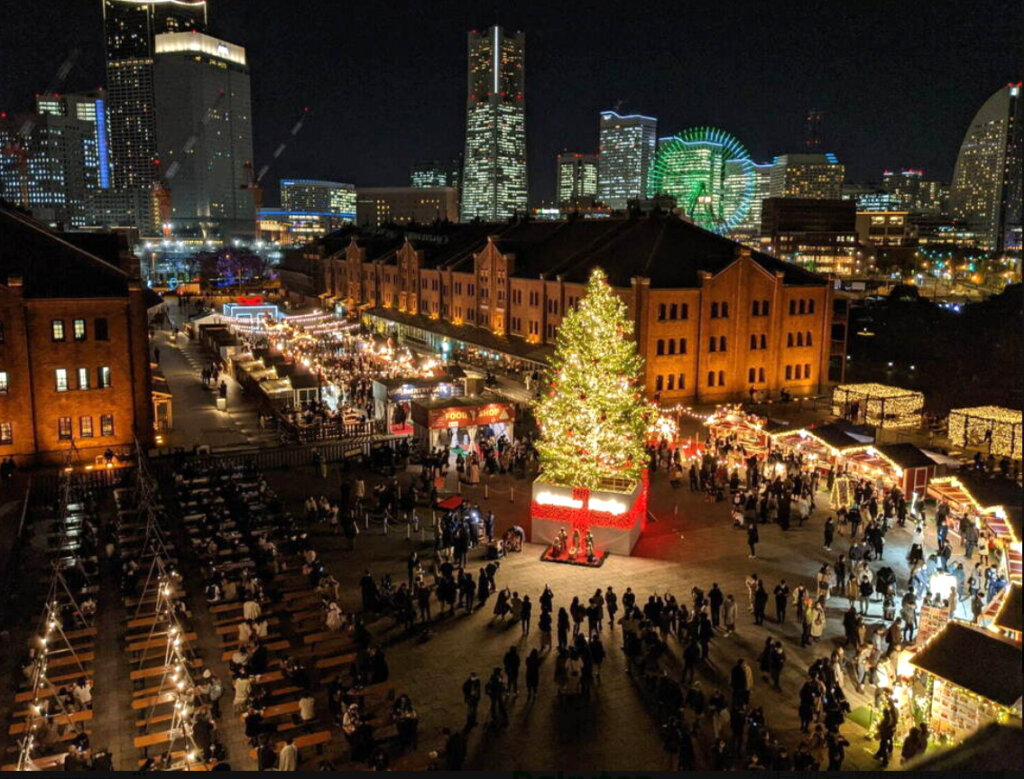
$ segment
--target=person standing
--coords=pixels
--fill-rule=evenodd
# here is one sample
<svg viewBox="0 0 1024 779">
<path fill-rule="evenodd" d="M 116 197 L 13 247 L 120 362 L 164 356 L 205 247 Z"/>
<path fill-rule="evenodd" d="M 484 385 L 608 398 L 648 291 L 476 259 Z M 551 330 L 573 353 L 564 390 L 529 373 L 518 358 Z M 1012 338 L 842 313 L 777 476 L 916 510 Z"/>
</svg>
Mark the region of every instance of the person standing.
<svg viewBox="0 0 1024 779">
<path fill-rule="evenodd" d="M 773 686 L 777 691 L 781 691 L 780 681 L 782 671 L 786 661 L 786 654 L 781 641 L 775 640 L 772 647 L 770 655 L 769 670 Z"/>
<path fill-rule="evenodd" d="M 768 600 L 768 594 L 764 587 L 763 581 L 758 581 L 754 596 L 754 621 L 756 625 L 763 625 L 765 616 L 765 612 Z"/>
<path fill-rule="evenodd" d="M 826 520 L 823 529 L 823 546 L 826 551 L 831 551 L 832 544 L 834 539 L 835 529 L 834 517 L 830 516 Z"/>
<path fill-rule="evenodd" d="M 790 589 L 785 579 L 782 579 L 778 585 L 774 588 L 774 593 L 777 621 L 780 624 L 785 622 L 786 610 L 790 593 Z"/>
<path fill-rule="evenodd" d="M 837 732 L 829 732 L 826 737 L 828 757 L 828 771 L 840 771 L 845 757 L 845 748 L 851 744 L 841 733 Z"/>
<path fill-rule="evenodd" d="M 752 573 L 746 578 L 745 583 L 748 594 L 748 611 L 753 614 L 754 608 L 754 596 L 756 592 L 759 580 L 757 573 Z"/>
<path fill-rule="evenodd" d="M 503 727 L 507 722 L 506 696 L 507 690 L 502 674 L 501 668 L 495 666 L 486 687 L 486 693 L 490 700 L 490 714 L 491 720 L 497 727 Z"/>
<path fill-rule="evenodd" d="M 721 611 L 724 600 L 724 596 L 716 581 L 712 586 L 708 593 L 708 597 L 712 627 L 717 629 L 720 624 Z"/>
<path fill-rule="evenodd" d="M 278 754 L 277 767 L 277 771 L 296 771 L 298 768 L 298 750 L 294 743 L 294 739 L 290 736 L 285 739 L 285 745 Z"/>
<path fill-rule="evenodd" d="M 749 559 L 756 559 L 756 546 L 759 541 L 759 534 L 756 522 L 752 521 L 748 523 L 747 530 L 747 543 L 750 550 Z"/>
<path fill-rule="evenodd" d="M 509 693 L 514 696 L 518 696 L 518 683 L 521 661 L 517 648 L 514 644 L 509 649 L 504 656 L 503 660 Z"/>
<path fill-rule="evenodd" d="M 529 635 L 532 612 L 532 603 L 529 595 L 524 595 L 520 610 L 520 615 L 522 634 L 524 637 Z"/>
<path fill-rule="evenodd" d="M 481 697 L 481 681 L 475 672 L 471 672 L 468 677 L 464 682 L 462 687 L 463 697 L 467 707 L 467 712 L 466 729 L 471 728 L 476 724 L 478 707 Z"/>
<path fill-rule="evenodd" d="M 753 673 L 745 659 L 739 658 L 731 670 L 730 679 L 730 684 L 732 692 L 732 708 L 736 710 L 746 706 L 749 702 L 753 681 Z"/>
<path fill-rule="evenodd" d="M 542 610 L 538 622 L 538 626 L 541 638 L 540 649 L 543 652 L 550 652 L 552 645 L 552 619 L 550 611 L 546 610 Z"/>
<path fill-rule="evenodd" d="M 732 635 L 735 631 L 737 612 L 737 605 L 733 597 L 730 593 L 725 599 L 723 611 L 723 622 L 726 636 Z"/>
<path fill-rule="evenodd" d="M 610 629 L 614 629 L 615 621 L 615 615 L 618 610 L 618 597 L 611 586 L 606 588 L 605 597 L 605 602 L 608 613 L 608 616 Z"/>
</svg>

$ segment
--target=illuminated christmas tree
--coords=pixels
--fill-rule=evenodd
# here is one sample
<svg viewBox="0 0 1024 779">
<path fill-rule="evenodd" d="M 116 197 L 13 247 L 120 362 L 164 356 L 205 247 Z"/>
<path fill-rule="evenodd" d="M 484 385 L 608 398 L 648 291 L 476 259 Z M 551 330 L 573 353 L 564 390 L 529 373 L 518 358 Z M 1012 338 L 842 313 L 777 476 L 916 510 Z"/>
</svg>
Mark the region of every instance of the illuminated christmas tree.
<svg viewBox="0 0 1024 779">
<path fill-rule="evenodd" d="M 548 393 L 536 405 L 535 410 L 541 433 L 537 447 L 541 458 L 541 481 L 573 487 L 596 489 L 608 484 L 608 480 L 637 480 L 645 464 L 645 437 L 649 411 L 642 397 L 641 378 L 642 362 L 632 338 L 633 327 L 627 316 L 626 306 L 610 287 L 602 270 L 596 268 L 591 275 L 586 294 L 574 309 L 569 310 L 558 329 L 555 349 L 548 374 L 551 379 Z"/>
</svg>

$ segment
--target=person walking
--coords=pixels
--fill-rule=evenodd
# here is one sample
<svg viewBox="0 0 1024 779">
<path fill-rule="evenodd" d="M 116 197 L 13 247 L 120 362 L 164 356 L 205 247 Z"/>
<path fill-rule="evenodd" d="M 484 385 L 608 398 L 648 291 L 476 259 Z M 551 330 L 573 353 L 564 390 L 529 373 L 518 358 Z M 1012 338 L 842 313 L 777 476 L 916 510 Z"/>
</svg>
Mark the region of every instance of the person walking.
<svg viewBox="0 0 1024 779">
<path fill-rule="evenodd" d="M 481 698 L 481 681 L 475 672 L 471 672 L 462 685 L 463 698 L 467 708 L 466 728 L 469 729 L 476 725 L 477 719 L 478 706 Z"/>
<path fill-rule="evenodd" d="M 528 656 L 525 662 L 525 679 L 528 695 L 528 700 L 536 698 L 539 684 L 540 668 L 542 658 L 535 647 Z"/>
</svg>

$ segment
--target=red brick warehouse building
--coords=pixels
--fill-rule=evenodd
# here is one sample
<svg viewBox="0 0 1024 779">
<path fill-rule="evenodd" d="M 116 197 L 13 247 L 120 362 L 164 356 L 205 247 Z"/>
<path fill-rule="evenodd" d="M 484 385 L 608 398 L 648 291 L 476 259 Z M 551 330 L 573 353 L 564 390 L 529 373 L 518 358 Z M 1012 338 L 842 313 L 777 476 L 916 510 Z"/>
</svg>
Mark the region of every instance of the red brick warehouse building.
<svg viewBox="0 0 1024 779">
<path fill-rule="evenodd" d="M 590 269 L 600 265 L 628 307 L 645 365 L 645 391 L 665 403 L 715 402 L 747 396 L 750 390 L 807 394 L 841 378 L 846 329 L 833 316 L 834 288 L 827 278 L 746 247 L 672 216 L 658 216 L 622 219 L 446 225 L 367 232 L 353 229 L 336 234 L 320 245 L 307 247 L 285 263 L 281 276 L 285 286 L 342 303 L 377 327 L 397 330 L 406 342 L 432 349 L 475 347 L 527 363 L 543 364 L 564 314 L 582 296 Z"/>
<path fill-rule="evenodd" d="M 114 235 L 57 235 L 22 213 L 0 206 L 0 459 L 13 455 L 18 464 L 64 462 L 73 441 L 85 465 L 110 448 L 121 453 L 138 437 L 145 447 L 153 444 L 153 416 L 145 291 L 132 272 L 125 245 Z M 80 240 L 92 252 L 71 243 Z"/>
</svg>

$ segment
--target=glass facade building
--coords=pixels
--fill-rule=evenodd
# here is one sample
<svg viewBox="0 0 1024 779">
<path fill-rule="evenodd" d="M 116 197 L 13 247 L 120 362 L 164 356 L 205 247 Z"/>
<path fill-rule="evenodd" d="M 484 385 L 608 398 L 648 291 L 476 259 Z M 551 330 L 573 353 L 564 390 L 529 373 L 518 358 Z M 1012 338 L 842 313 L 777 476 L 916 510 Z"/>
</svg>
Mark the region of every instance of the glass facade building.
<svg viewBox="0 0 1024 779">
<path fill-rule="evenodd" d="M 107 90 L 113 182 L 116 189 L 147 191 L 145 195 L 133 199 L 143 206 L 143 212 L 136 214 L 138 227 L 150 227 L 153 220 L 148 194 L 155 177 L 154 165 L 157 155 L 153 60 L 155 37 L 162 32 L 206 31 L 206 0 L 153 0 L 147 3 L 136 0 L 102 0 L 106 63 Z"/>
<path fill-rule="evenodd" d="M 1008 245 L 1020 245 L 1022 184 L 1022 120 L 1021 83 L 1006 85 L 990 97 L 973 118 L 959 150 L 949 197 L 949 209 L 952 217 L 965 223 L 977 234 L 978 248 L 989 251 L 1001 251 Z"/>
<path fill-rule="evenodd" d="M 525 38 L 522 32 L 507 35 L 501 27 L 494 26 L 485 31 L 470 31 L 468 35 L 467 115 L 461 203 L 461 218 L 466 221 L 477 219 L 488 221 L 504 220 L 527 211 L 527 175 L 524 78 Z"/>
<path fill-rule="evenodd" d="M 596 197 L 598 192 L 598 155 L 594 154 L 570 153 L 561 153 L 556 156 L 556 201 L 559 205 L 567 203 L 575 203 L 583 199 L 591 199 Z"/>
<path fill-rule="evenodd" d="M 845 176 L 845 167 L 833 153 L 802 153 L 777 156 L 774 160 L 770 186 L 771 197 L 801 198 L 808 199 L 841 199 L 843 194 L 843 184 Z"/>
<path fill-rule="evenodd" d="M 282 179 L 280 183 L 281 193 L 281 206 L 284 211 L 335 216 L 351 222 L 356 218 L 356 188 L 351 184 L 331 181 L 303 179 Z"/>
<path fill-rule="evenodd" d="M 153 73 L 157 148 L 165 180 L 171 192 L 171 223 L 176 234 L 203 237 L 254 236 L 256 216 L 251 192 L 244 188 L 249 178 L 246 166 L 253 158 L 250 76 L 244 48 L 200 33 L 177 32 L 161 34 L 155 37 Z"/>
<path fill-rule="evenodd" d="M 650 173 L 654 163 L 657 141 L 657 118 L 638 115 L 620 115 L 613 111 L 605 111 L 600 113 L 600 135 L 598 197 L 600 201 L 614 210 L 625 210 L 630 200 L 646 198 Z"/>
</svg>

